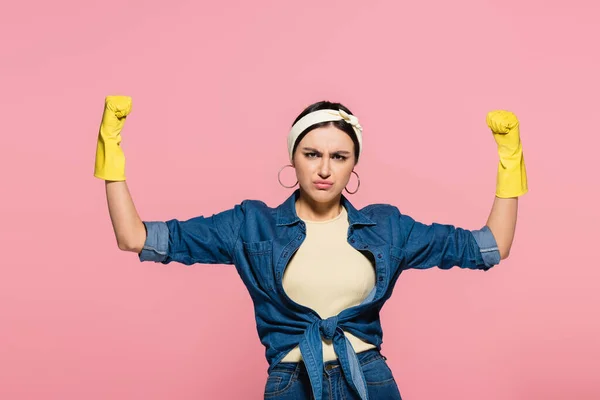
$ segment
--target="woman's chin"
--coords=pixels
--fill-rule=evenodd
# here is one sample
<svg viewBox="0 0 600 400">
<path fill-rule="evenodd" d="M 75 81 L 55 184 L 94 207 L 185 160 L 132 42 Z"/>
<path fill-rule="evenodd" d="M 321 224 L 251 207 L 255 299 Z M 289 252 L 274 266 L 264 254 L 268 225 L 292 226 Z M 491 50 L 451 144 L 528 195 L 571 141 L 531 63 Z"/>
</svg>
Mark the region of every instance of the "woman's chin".
<svg viewBox="0 0 600 400">
<path fill-rule="evenodd" d="M 314 201 L 321 202 L 327 202 L 332 200 L 336 198 L 340 193 L 339 189 L 332 187 L 327 189 L 323 189 L 311 188 L 307 193 Z"/>
</svg>

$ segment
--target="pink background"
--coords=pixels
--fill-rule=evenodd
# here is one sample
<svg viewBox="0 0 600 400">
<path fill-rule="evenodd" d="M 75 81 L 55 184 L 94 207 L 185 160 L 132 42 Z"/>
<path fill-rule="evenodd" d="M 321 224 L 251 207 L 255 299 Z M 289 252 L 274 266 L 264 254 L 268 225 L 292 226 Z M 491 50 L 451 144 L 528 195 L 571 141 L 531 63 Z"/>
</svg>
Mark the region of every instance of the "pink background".
<svg viewBox="0 0 600 400">
<path fill-rule="evenodd" d="M 277 184 L 276 171 L 286 163 L 286 135 L 292 121 L 307 104 L 323 99 L 343 102 L 359 117 L 365 130 L 363 159 L 357 168 L 363 184 L 352 200 L 356 206 L 388 201 L 422 222 L 438 221 L 476 230 L 485 223 L 494 196 L 497 156 L 495 143 L 484 122 L 488 109 L 507 108 L 519 115 L 531 192 L 521 199 L 517 234 L 510 258 L 487 273 L 459 270 L 409 271 L 403 275 L 382 314 L 385 352 L 405 399 L 600 399 L 599 236 L 598 120 L 600 7 L 596 1 L 305 1 L 301 2 L 265 1 L 37 1 L 4 3 L 0 15 L 0 106 L 2 141 L 0 323 L 0 397 L 4 400 L 49 399 L 262 399 L 267 365 L 256 332 L 250 299 L 233 267 L 144 263 L 117 248 L 107 210 L 103 182 L 92 176 L 97 133 L 106 94 L 132 95 L 134 107 L 123 132 L 129 188 L 143 220 L 184 219 L 228 208 L 248 197 L 276 206 L 290 194 Z"/>
</svg>

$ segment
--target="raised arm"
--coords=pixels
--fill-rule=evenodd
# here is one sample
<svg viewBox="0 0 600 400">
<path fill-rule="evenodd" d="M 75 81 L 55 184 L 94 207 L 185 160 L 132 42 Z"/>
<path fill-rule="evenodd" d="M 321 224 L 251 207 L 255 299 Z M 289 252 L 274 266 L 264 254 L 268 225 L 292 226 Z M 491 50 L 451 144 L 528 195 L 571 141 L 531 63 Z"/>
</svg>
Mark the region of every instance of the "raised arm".
<svg viewBox="0 0 600 400">
<path fill-rule="evenodd" d="M 125 180 L 125 156 L 120 146 L 121 140 L 121 132 L 127 116 L 131 112 L 132 100 L 127 96 L 106 96 L 105 105 L 99 131 L 96 152 L 94 176 L 105 181 L 106 194 L 109 212 L 118 246 L 121 250 L 140 252 L 144 244 L 146 236 L 146 229 L 136 210 Z"/>
<path fill-rule="evenodd" d="M 125 157 L 120 146 L 121 138 L 120 133 L 131 108 L 131 98 L 126 96 L 107 96 L 105 102 L 105 107 L 98 138 L 94 176 L 105 181 L 106 193 L 109 212 L 118 246 L 122 250 L 138 253 L 139 261 L 152 261 L 166 264 L 174 261 L 189 265 L 197 263 L 214 264 L 233 264 L 233 248 L 244 219 L 244 201 L 230 209 L 208 216 L 199 216 L 183 221 L 176 219 L 165 221 L 143 221 L 138 214 L 125 181 Z"/>
<path fill-rule="evenodd" d="M 507 111 L 500 110 L 487 113 L 487 123 L 498 145 L 499 161 L 497 179 L 496 196 L 486 224 L 481 230 L 467 230 L 437 223 L 427 225 L 420 223 L 405 215 L 400 215 L 400 231 L 404 240 L 401 244 L 404 250 L 405 268 L 427 269 L 436 266 L 445 269 L 457 266 L 464 268 L 481 269 L 487 270 L 509 255 L 515 232 L 518 207 L 518 197 L 525 194 L 528 190 L 525 166 L 519 132 L 519 123 L 515 115 Z"/>
<path fill-rule="evenodd" d="M 494 235 L 502 259 L 508 257 L 515 233 L 518 210 L 518 197 L 528 192 L 527 178 L 519 129 L 519 122 L 517 118 L 512 112 L 501 110 L 489 112 L 486 119 L 488 126 L 492 131 L 498 146 L 499 159 L 496 190 L 496 197 L 486 224 Z"/>
</svg>

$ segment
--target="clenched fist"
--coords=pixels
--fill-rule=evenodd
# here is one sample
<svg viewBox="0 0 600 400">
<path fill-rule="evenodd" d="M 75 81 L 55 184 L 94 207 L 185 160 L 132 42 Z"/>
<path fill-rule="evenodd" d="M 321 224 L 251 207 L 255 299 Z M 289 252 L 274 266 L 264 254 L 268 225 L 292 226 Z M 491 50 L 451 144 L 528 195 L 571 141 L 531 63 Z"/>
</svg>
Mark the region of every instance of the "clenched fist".
<svg viewBox="0 0 600 400">
<path fill-rule="evenodd" d="M 107 96 L 105 99 L 105 105 L 98 136 L 95 165 L 94 176 L 103 180 L 120 181 L 125 181 L 125 159 L 124 154 L 120 146 L 121 138 L 120 134 L 125 122 L 127 115 L 131 112 L 132 101 L 130 96 Z"/>
<path fill-rule="evenodd" d="M 501 110 L 494 110 L 487 114 L 486 121 L 493 134 L 498 147 L 499 160 L 496 192 L 496 196 L 503 198 L 517 197 L 525 194 L 528 190 L 527 179 L 519 128 L 519 122 L 515 114 L 509 111 Z"/>
</svg>

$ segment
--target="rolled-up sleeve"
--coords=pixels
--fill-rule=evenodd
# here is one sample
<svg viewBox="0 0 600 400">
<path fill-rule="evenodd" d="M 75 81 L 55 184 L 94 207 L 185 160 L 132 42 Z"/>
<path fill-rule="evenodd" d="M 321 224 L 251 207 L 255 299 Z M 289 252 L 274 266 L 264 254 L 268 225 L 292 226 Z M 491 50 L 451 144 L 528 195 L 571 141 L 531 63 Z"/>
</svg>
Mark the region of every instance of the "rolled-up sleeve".
<svg viewBox="0 0 600 400">
<path fill-rule="evenodd" d="M 475 230 L 471 231 L 477 243 L 481 253 L 485 266 L 483 269 L 486 270 L 500 263 L 501 257 L 497 243 L 491 231 L 488 226 L 485 226 L 479 230 Z"/>
<path fill-rule="evenodd" d="M 140 261 L 148 261 L 161 262 L 165 260 L 167 256 L 169 241 L 169 230 L 166 223 L 162 221 L 143 221 L 146 228 L 147 236 L 142 250 L 138 255 Z"/>
</svg>

